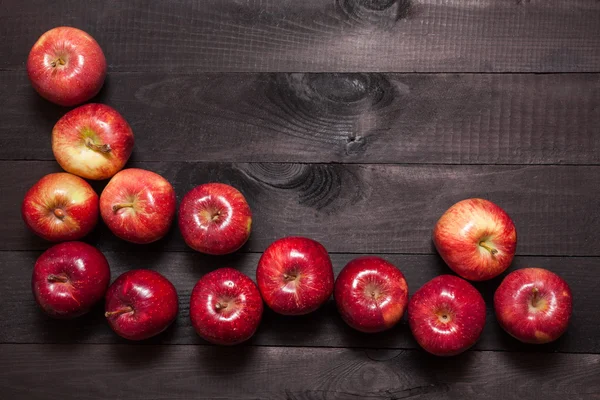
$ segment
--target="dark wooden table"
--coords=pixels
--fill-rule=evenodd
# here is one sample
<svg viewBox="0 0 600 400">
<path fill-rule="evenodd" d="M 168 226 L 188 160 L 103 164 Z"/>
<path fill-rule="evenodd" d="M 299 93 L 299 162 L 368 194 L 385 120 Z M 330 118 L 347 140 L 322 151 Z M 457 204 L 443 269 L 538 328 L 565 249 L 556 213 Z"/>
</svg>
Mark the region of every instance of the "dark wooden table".
<svg viewBox="0 0 600 400">
<path fill-rule="evenodd" d="M 177 0 L 79 1 L 3 0 L 0 7 L 0 190 L 0 399 L 311 399 L 600 399 L 600 2 L 596 0 Z M 66 110 L 45 102 L 31 89 L 23 64 L 38 35 L 57 25 L 72 25 L 90 32 L 104 48 L 110 72 L 97 101 L 116 107 L 131 124 L 137 140 L 130 165 L 160 172 L 174 184 L 179 198 L 194 186 L 213 180 L 236 185 L 247 197 L 256 217 L 251 239 L 237 255 L 216 258 L 199 255 L 186 248 L 176 227 L 165 239 L 152 246 L 134 246 L 118 240 L 102 225 L 86 239 L 107 254 L 114 277 L 131 268 L 156 268 L 174 282 L 181 299 L 178 321 L 167 332 L 146 342 L 132 344 L 115 336 L 103 319 L 101 306 L 82 318 L 67 322 L 48 319 L 36 308 L 30 290 L 31 266 L 49 244 L 28 233 L 20 218 L 20 204 L 27 189 L 45 174 L 59 170 L 50 147 L 50 129 Z M 358 254 L 379 254 L 396 264 L 406 275 L 412 293 L 435 275 L 450 272 L 433 249 L 429 233 L 439 215 L 454 202 L 474 195 L 496 201 L 514 218 L 519 234 L 518 254 L 511 269 L 537 265 L 557 272 L 569 281 L 574 293 L 574 313 L 569 331 L 557 342 L 542 346 L 524 346 L 500 330 L 492 311 L 492 295 L 501 278 L 476 285 L 487 301 L 488 317 L 483 337 L 471 351 L 454 358 L 433 358 L 417 347 L 405 321 L 389 332 L 368 336 L 353 331 L 342 322 L 332 301 L 311 316 L 286 318 L 267 311 L 258 333 L 248 344 L 231 348 L 212 347 L 198 337 L 189 323 L 189 295 L 198 278 L 217 267 L 231 265 L 253 277 L 259 255 L 276 237 L 304 234 L 322 242 L 331 253 L 336 273 Z"/>
</svg>

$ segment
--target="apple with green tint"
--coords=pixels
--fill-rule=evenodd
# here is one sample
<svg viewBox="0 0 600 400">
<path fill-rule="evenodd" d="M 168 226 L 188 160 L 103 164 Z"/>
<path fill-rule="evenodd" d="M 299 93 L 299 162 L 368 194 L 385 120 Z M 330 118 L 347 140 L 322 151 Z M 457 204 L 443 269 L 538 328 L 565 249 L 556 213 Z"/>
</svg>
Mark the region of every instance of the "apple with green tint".
<svg viewBox="0 0 600 400">
<path fill-rule="evenodd" d="M 510 266 L 516 250 L 517 240 L 517 233 L 514 223 L 507 213 L 497 205 L 485 199 L 471 198 L 459 202 L 450 207 L 436 223 L 433 233 L 433 241 L 440 255 L 446 263 L 455 273 L 468 280 L 479 281 L 491 279 L 502 273 Z"/>
<path fill-rule="evenodd" d="M 107 105 L 91 103 L 75 108 L 64 115 L 55 125 L 52 132 L 52 150 L 57 161 L 64 170 L 87 179 L 96 180 L 108 179 L 124 167 L 132 152 L 134 144 L 134 138 L 132 130 L 126 120 L 115 110 Z"/>
<path fill-rule="evenodd" d="M 98 196 L 93 189 L 84 179 L 68 173 L 53 173 L 45 176 L 32 186 L 25 196 L 21 208 L 22 217 L 27 227 L 39 236 L 47 240 L 55 242 L 77 240 L 87 235 L 95 226 L 98 220 Z"/>
</svg>

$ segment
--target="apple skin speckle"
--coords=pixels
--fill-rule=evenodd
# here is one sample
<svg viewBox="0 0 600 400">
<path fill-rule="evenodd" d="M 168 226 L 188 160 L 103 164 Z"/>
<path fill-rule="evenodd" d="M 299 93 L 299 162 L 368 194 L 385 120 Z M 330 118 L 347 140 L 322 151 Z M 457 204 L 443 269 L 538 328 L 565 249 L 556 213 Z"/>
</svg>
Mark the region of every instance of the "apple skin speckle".
<svg viewBox="0 0 600 400">
<path fill-rule="evenodd" d="M 260 258 L 256 273 L 256 278 L 259 289 L 267 305 L 276 312 L 285 315 L 303 315 L 314 311 L 322 305 L 332 294 L 334 285 L 334 276 L 331 260 L 325 248 L 319 243 L 311 239 L 300 237 L 286 237 L 273 242 L 266 250 Z"/>
<path fill-rule="evenodd" d="M 107 291 L 105 309 L 107 320 L 112 329 L 121 337 L 131 340 L 143 340 L 157 335 L 167 329 L 174 321 L 178 312 L 178 296 L 175 288 L 169 280 L 159 273 L 151 270 L 143 269 L 139 269 L 126 272 L 119 276 L 112 284 Z"/>
</svg>

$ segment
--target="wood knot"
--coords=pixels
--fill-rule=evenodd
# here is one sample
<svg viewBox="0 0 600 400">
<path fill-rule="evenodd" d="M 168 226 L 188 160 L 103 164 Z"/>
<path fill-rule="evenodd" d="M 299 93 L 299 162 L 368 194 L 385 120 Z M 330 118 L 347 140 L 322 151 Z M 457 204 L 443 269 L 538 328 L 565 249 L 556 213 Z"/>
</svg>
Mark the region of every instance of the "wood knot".
<svg viewBox="0 0 600 400">
<path fill-rule="evenodd" d="M 367 74 L 354 73 L 350 74 L 324 74 L 308 75 L 307 84 L 317 93 L 323 97 L 333 102 L 346 103 L 351 103 L 360 101 L 369 95 L 372 89 L 370 80 Z"/>
<path fill-rule="evenodd" d="M 271 84 L 267 92 L 268 99 L 279 111 L 274 111 L 274 114 L 280 114 L 288 126 L 294 129 L 289 133 L 327 146 L 332 151 L 336 151 L 341 154 L 354 156 L 366 152 L 368 143 L 373 143 L 373 136 L 379 134 L 375 128 L 378 120 L 386 115 L 386 108 L 392 105 L 398 93 L 396 86 L 389 80 L 387 75 L 374 73 L 281 73 L 271 75 Z"/>
<path fill-rule="evenodd" d="M 293 73 L 277 75 L 276 84 L 281 96 L 297 104 L 297 106 L 320 115 L 355 116 L 365 111 L 371 111 L 389 105 L 393 99 L 394 92 L 390 83 L 384 75 L 365 73 Z"/>
<path fill-rule="evenodd" d="M 361 4 L 364 8 L 377 11 L 381 11 L 387 9 L 391 7 L 396 3 L 397 3 L 397 0 L 358 0 L 357 2 Z"/>
<path fill-rule="evenodd" d="M 306 164 L 252 163 L 244 166 L 244 173 L 255 181 L 267 186 L 296 194 L 300 205 L 329 213 L 335 212 L 339 210 L 347 210 L 348 207 L 364 198 L 364 193 L 362 189 L 363 184 L 357 177 L 348 170 L 339 165 L 317 164 Z"/>
<path fill-rule="evenodd" d="M 412 10 L 412 0 L 337 0 L 340 10 L 347 19 L 360 25 L 366 25 L 381 28 L 389 28 L 396 22 L 400 20 L 405 19 L 409 16 Z"/>
</svg>

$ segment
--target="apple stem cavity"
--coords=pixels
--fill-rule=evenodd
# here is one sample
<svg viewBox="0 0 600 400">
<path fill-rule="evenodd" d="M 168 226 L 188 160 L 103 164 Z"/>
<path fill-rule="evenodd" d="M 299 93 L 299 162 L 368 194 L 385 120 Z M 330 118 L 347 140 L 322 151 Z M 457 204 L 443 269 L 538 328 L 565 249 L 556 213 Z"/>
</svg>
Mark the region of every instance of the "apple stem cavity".
<svg viewBox="0 0 600 400">
<path fill-rule="evenodd" d="M 492 256 L 493 256 L 498 253 L 498 250 L 490 246 L 486 243 L 484 241 L 480 241 L 479 244 L 479 246 L 483 247 L 485 249 L 490 252 Z"/>
<path fill-rule="evenodd" d="M 66 63 L 63 59 L 59 57 L 59 58 L 51 63 L 51 66 L 54 68 L 58 65 L 64 66 L 63 65 L 67 64 Z"/>
<path fill-rule="evenodd" d="M 134 204 L 130 202 L 131 203 L 118 203 L 113 205 L 112 209 L 114 213 L 123 208 L 133 207 L 134 205 Z"/>
<path fill-rule="evenodd" d="M 122 314 L 133 312 L 133 308 L 131 306 L 127 306 L 117 310 L 109 312 L 105 312 L 105 317 L 108 318 L 115 316 L 118 316 Z"/>
<path fill-rule="evenodd" d="M 68 282 L 68 278 L 66 276 L 62 275 L 49 274 L 47 278 L 47 281 L 51 283 L 64 283 Z"/>
<path fill-rule="evenodd" d="M 53 210 L 55 217 L 61 220 L 63 220 L 64 219 L 66 215 L 64 211 L 65 210 L 59 209 L 61 208 L 57 208 Z"/>
<path fill-rule="evenodd" d="M 94 143 L 91 139 L 87 139 L 85 144 L 87 147 L 95 151 L 102 153 L 108 153 L 112 150 L 109 144 L 102 144 L 102 145 Z"/>
<path fill-rule="evenodd" d="M 439 321 L 445 324 L 450 322 L 452 318 L 451 317 L 448 312 L 444 312 L 439 314 L 438 313 L 438 317 Z"/>
</svg>

